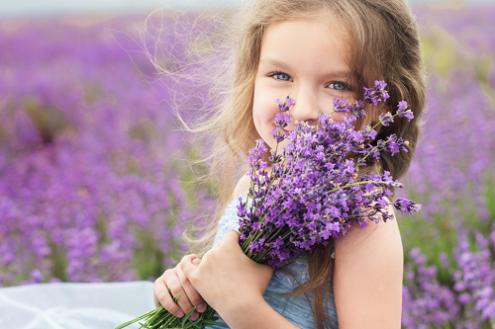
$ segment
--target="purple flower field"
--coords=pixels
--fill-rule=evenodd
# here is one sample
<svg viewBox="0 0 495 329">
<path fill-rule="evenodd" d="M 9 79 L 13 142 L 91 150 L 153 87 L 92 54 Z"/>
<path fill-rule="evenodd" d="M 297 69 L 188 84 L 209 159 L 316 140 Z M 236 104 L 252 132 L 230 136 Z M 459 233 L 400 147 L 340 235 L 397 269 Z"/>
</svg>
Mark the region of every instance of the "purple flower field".
<svg viewBox="0 0 495 329">
<path fill-rule="evenodd" d="M 75 23 L 66 21 L 25 23 L 9 22 L 3 26 L 0 38 L 1 49 L 0 60 L 0 146 L 0 284 L 5 285 L 52 281 L 108 281 L 152 278 L 164 268 L 174 263 L 173 257 L 187 248 L 180 236 L 189 220 L 199 211 L 207 211 L 210 204 L 206 189 L 195 189 L 195 194 L 187 193 L 191 186 L 180 182 L 188 182 L 185 158 L 194 155 L 194 148 L 179 130 L 174 116 L 167 108 L 170 87 L 157 78 L 138 38 L 131 33 L 132 23 L 140 20 L 117 20 L 92 23 L 84 20 Z M 177 42 L 176 51 L 183 51 Z"/>
<path fill-rule="evenodd" d="M 191 54 L 200 51 L 196 32 L 207 33 L 214 30 L 208 21 L 185 16 L 180 20 L 167 16 L 162 17 L 159 43 L 152 38 L 153 28 L 145 38 L 139 32 L 144 26 L 144 17 L 61 18 L 54 20 L 5 20 L 0 22 L 0 286 L 59 281 L 83 282 L 153 280 L 187 251 L 187 244 L 181 235 L 187 226 L 199 223 L 213 208 L 211 194 L 215 184 L 197 184 L 193 174 L 205 168 L 191 168 L 190 161 L 198 158 L 200 151 L 189 134 L 182 131 L 174 113 L 178 103 L 185 118 L 194 117 L 197 109 L 208 106 L 211 99 L 206 85 L 191 85 L 158 73 L 150 62 L 146 49 L 168 67 L 183 67 Z M 461 10 L 415 8 L 422 35 L 422 43 L 428 78 L 428 97 L 422 132 L 415 159 L 404 181 L 407 196 L 422 204 L 424 210 L 411 217 L 398 217 L 406 252 L 404 277 L 403 328 L 495 328 L 495 44 L 494 29 L 495 6 Z"/>
</svg>

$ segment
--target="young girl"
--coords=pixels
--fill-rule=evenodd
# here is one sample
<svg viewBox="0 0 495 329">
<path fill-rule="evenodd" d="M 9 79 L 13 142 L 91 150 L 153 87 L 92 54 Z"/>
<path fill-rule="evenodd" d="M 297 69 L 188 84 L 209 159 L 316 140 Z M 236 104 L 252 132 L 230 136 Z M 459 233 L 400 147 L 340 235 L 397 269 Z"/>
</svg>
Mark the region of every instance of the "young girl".
<svg viewBox="0 0 495 329">
<path fill-rule="evenodd" d="M 294 124 L 302 120 L 314 125 L 321 113 L 332 114 L 332 102 L 334 98 L 361 99 L 363 87 L 373 85 L 374 80 L 384 80 L 388 83 L 389 99 L 387 103 L 390 108 L 369 109 L 366 118 L 360 124 L 374 124 L 383 110 L 393 111 L 401 99 L 406 99 L 415 115 L 414 121 L 398 120 L 388 127 L 382 127 L 377 138 L 384 138 L 392 132 L 409 141 L 409 152 L 392 157 L 384 154 L 377 165 L 380 170 L 389 170 L 397 180 L 405 173 L 411 161 L 418 135 L 418 121 L 424 105 L 424 84 L 416 25 L 404 0 L 256 0 L 243 13 L 242 24 L 234 50 L 236 56 L 231 93 L 216 116 L 204 126 L 218 135 L 214 147 L 212 173 L 220 185 L 218 213 L 224 215 L 212 224 L 210 233 L 201 240 L 203 249 L 184 257 L 175 268 L 166 270 L 155 282 L 155 302 L 180 317 L 194 307 L 193 320 L 203 311 L 207 303 L 216 310 L 225 324 L 209 328 L 285 328 L 398 329 L 401 325 L 403 250 L 397 221 L 369 225 L 365 228 L 353 227 L 346 235 L 329 246 L 303 256 L 274 273 L 270 267 L 254 263 L 241 251 L 238 240 L 235 205 L 239 196 L 245 196 L 249 187 L 249 179 L 246 175 L 247 152 L 260 137 L 273 148 L 276 142 L 271 134 L 277 109 L 276 98 L 282 99 L 289 95 L 296 101 L 290 112 Z"/>
</svg>

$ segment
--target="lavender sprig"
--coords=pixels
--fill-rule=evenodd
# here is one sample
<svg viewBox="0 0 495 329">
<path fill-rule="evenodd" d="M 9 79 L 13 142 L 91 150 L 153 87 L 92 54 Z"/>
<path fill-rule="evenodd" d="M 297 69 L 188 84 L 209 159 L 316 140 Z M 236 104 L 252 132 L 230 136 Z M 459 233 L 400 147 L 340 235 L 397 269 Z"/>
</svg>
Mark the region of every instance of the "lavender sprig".
<svg viewBox="0 0 495 329">
<path fill-rule="evenodd" d="M 249 152 L 248 159 L 250 166 L 248 174 L 251 180 L 247 200 L 240 198 L 237 207 L 241 248 L 247 256 L 257 262 L 270 265 L 276 269 L 303 253 L 328 244 L 330 240 L 339 238 L 346 234 L 354 222 L 363 227 L 371 220 L 376 223 L 392 219 L 387 198 L 393 194 L 391 188 L 402 187 L 401 183 L 393 179 L 389 171 L 364 173 L 368 156 L 377 159 L 382 151 L 393 155 L 406 150 L 407 142 L 391 134 L 385 141 L 379 139 L 376 146 L 371 145 L 377 134 L 376 129 L 368 126 L 356 132 L 353 123 L 365 116 L 364 103 L 360 101 L 350 104 L 338 98 L 334 103 L 335 111 L 349 113 L 344 122 L 335 122 L 328 115 L 321 115 L 316 128 L 300 122 L 289 134 L 283 130 L 290 122 L 289 110 L 296 103 L 288 96 L 284 102 L 277 100 L 279 111 L 275 117 L 275 127 L 271 133 L 277 142 L 275 149 L 269 151 L 264 140 L 257 140 L 255 146 Z M 209 307 L 197 320 L 179 319 L 162 309 L 149 314 L 143 328 L 175 328 L 181 322 L 181 328 L 201 328 L 217 319 L 216 313 Z M 375 82 L 375 88 L 365 88 L 365 99 L 374 105 L 387 101 L 386 82 Z M 383 116 L 382 124 L 392 123 L 396 116 L 412 120 L 411 111 L 407 109 L 407 103 L 401 102 L 396 114 Z M 418 210 L 420 206 L 409 200 L 402 198 L 396 200 L 393 206 L 401 212 L 412 213 Z M 284 141 L 288 142 L 279 155 L 279 144 Z"/>
<path fill-rule="evenodd" d="M 252 181 L 247 200 L 239 199 L 238 214 L 240 221 L 240 241 L 243 248 L 253 260 L 278 268 L 303 252 L 312 250 L 319 245 L 326 245 L 330 240 L 343 236 L 354 222 L 365 227 L 370 219 L 376 222 L 393 218 L 387 208 L 389 203 L 386 198 L 392 195 L 391 188 L 402 187 L 401 183 L 393 179 L 387 170 L 382 173 L 360 174 L 370 157 L 376 161 L 383 152 L 393 155 L 407 151 L 408 142 L 394 134 L 376 142 L 376 146 L 371 146 L 377 134 L 375 129 L 379 124 L 386 126 L 396 118 L 404 118 L 410 122 L 414 117 L 406 101 L 398 102 L 396 114 L 388 112 L 380 116 L 380 122 L 373 127 L 367 126 L 357 132 L 352 123 L 365 116 L 364 103 L 360 101 L 350 104 L 341 99 L 334 101 L 334 107 L 337 112 L 349 113 L 344 122 L 335 122 L 327 115 L 320 116 L 317 128 L 302 123 L 287 135 L 283 130 L 289 123 L 288 111 L 295 101 L 287 97 L 284 103 L 277 100 L 280 110 L 276 117 L 273 135 L 277 142 L 275 150 L 270 152 L 269 159 L 273 160 L 269 171 L 265 161 L 267 148 L 263 141 L 259 140 L 249 159 L 251 168 L 248 174 Z M 389 99 L 385 82 L 376 80 L 374 88 L 365 88 L 365 100 L 374 106 Z M 401 212 L 411 214 L 419 210 L 420 206 L 405 198 L 398 198 L 392 205 Z M 284 139 L 289 141 L 279 156 L 278 152 L 279 145 Z"/>
</svg>

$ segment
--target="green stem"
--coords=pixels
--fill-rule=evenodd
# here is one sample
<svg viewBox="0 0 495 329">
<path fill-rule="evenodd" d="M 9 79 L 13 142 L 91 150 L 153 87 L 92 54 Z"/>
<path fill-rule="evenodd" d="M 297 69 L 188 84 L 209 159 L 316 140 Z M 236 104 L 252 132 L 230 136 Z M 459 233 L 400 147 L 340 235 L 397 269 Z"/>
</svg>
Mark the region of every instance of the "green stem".
<svg viewBox="0 0 495 329">
<path fill-rule="evenodd" d="M 154 312 L 159 313 L 161 308 L 157 308 L 155 309 L 150 311 L 134 319 L 119 325 L 114 329 L 121 329 L 126 327 L 138 321 L 154 315 L 156 313 Z"/>
</svg>

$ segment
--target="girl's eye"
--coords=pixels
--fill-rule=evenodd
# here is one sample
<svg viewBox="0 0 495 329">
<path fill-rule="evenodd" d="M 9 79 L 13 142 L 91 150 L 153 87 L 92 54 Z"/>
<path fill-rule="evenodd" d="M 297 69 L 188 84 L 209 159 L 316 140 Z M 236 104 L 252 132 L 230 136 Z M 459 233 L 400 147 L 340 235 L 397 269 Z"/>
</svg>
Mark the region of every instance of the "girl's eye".
<svg viewBox="0 0 495 329">
<path fill-rule="evenodd" d="M 290 81 L 291 79 L 290 75 L 287 74 L 283 72 L 275 71 L 277 72 L 272 72 L 268 74 L 269 77 L 273 77 L 277 80 L 286 81 Z"/>
<path fill-rule="evenodd" d="M 344 91 L 351 90 L 351 87 L 346 83 L 338 81 L 334 81 L 336 82 L 332 82 L 327 85 L 328 87 L 332 87 L 332 89 L 334 89 L 338 91 Z"/>
<path fill-rule="evenodd" d="M 348 91 L 352 90 L 352 87 L 348 84 L 344 82 L 339 81 L 335 81 L 327 84 L 327 87 L 331 87 L 331 89 L 334 89 L 338 91 Z M 280 71 L 276 71 L 268 74 L 269 77 L 273 77 L 277 80 L 284 81 L 292 81 L 292 77 L 288 74 Z"/>
</svg>

